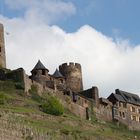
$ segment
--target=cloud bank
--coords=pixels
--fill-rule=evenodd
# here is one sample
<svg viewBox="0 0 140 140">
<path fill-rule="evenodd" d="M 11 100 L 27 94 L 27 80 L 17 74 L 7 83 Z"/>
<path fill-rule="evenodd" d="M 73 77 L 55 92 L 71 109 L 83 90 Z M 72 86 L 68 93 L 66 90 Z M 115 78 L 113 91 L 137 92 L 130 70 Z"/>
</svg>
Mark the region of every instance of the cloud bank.
<svg viewBox="0 0 140 140">
<path fill-rule="evenodd" d="M 54 72 L 57 67 L 61 64 L 65 62 L 76 62 L 81 63 L 82 67 L 83 76 L 84 84 L 85 89 L 90 87 L 95 86 L 99 87 L 100 95 L 103 96 L 107 96 L 117 88 L 128 91 L 136 93 L 140 95 L 140 85 L 139 87 L 140 79 L 140 59 L 140 45 L 134 46 L 127 40 L 119 39 L 114 41 L 113 38 L 107 36 L 102 33 L 89 25 L 85 25 L 76 31 L 72 33 L 67 33 L 62 29 L 56 25 L 51 26 L 46 23 L 42 17 L 40 19 L 41 22 L 38 22 L 38 18 L 37 18 L 35 13 L 33 14 L 35 18 L 25 18 L 27 10 L 24 17 L 18 18 L 12 18 L 10 19 L 6 17 L 0 16 L 0 20 L 5 26 L 5 31 L 10 33 L 9 35 L 5 35 L 6 43 L 7 65 L 8 68 L 15 69 L 19 67 L 23 67 L 29 75 L 29 73 L 40 58 L 46 67 L 50 70 L 50 74 Z M 14 8 L 12 5 L 9 7 L 16 9 L 16 4 Z M 19 2 L 23 1 L 17 0 Z"/>
<path fill-rule="evenodd" d="M 5 0 L 5 4 L 7 4 L 8 8 L 12 10 L 14 10 L 18 12 L 23 12 L 24 14 L 24 18 L 28 18 L 26 19 L 36 22 L 38 19 L 38 23 L 40 21 L 50 23 L 54 22 L 63 17 L 64 18 L 66 18 L 76 13 L 76 7 L 72 4 L 74 3 L 69 2 L 65 2 L 62 0 L 23 0 Z"/>
</svg>

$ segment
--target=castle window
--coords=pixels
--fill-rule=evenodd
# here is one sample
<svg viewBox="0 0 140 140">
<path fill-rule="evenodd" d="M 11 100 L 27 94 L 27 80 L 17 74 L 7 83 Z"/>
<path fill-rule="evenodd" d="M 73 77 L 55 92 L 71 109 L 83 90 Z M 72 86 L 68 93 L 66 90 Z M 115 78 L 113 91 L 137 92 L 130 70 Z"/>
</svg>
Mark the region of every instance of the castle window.
<svg viewBox="0 0 140 140">
<path fill-rule="evenodd" d="M 132 108 L 132 112 L 135 112 L 135 108 L 133 106 Z"/>
<path fill-rule="evenodd" d="M 136 121 L 136 116 L 132 116 L 131 120 L 132 119 L 134 121 Z"/>
<path fill-rule="evenodd" d="M 126 108 L 126 103 L 123 103 L 123 107 Z"/>
<path fill-rule="evenodd" d="M 60 79 L 60 82 L 63 83 L 63 79 Z"/>
<path fill-rule="evenodd" d="M 119 112 L 120 116 L 121 118 L 122 116 L 122 112 Z"/>
<path fill-rule="evenodd" d="M 140 114 L 140 109 L 138 109 L 138 113 Z"/>
<path fill-rule="evenodd" d="M 0 46 L 0 53 L 2 51 Z"/>
<path fill-rule="evenodd" d="M 119 107 L 123 106 L 122 105 L 121 101 L 120 103 L 119 101 Z"/>
<path fill-rule="evenodd" d="M 42 70 L 42 75 L 45 75 L 46 74 L 45 70 Z"/>
<path fill-rule="evenodd" d="M 122 115 L 124 119 L 125 117 L 125 113 L 123 111 Z"/>
</svg>

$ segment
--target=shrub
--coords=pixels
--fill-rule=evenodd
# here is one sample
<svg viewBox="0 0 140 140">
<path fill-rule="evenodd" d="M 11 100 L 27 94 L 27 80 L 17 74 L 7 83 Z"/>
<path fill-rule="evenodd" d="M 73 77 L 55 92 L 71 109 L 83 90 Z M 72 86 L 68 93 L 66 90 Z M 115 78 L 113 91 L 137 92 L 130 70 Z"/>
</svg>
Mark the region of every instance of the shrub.
<svg viewBox="0 0 140 140">
<path fill-rule="evenodd" d="M 50 96 L 47 100 L 42 106 L 42 108 L 43 112 L 54 115 L 58 116 L 63 114 L 64 112 L 64 107 L 63 106 L 58 99 L 52 96 Z"/>
<path fill-rule="evenodd" d="M 15 83 L 11 81 L 0 81 L 0 91 L 4 91 L 12 93 L 16 92 L 15 91 Z"/>
<path fill-rule="evenodd" d="M 19 82 L 15 83 L 16 90 L 17 89 L 19 89 L 24 90 L 24 86 L 23 82 Z"/>
<path fill-rule="evenodd" d="M 8 98 L 5 94 L 4 92 L 0 92 L 0 105 L 3 105 L 8 102 Z"/>
<path fill-rule="evenodd" d="M 37 94 L 38 92 L 38 87 L 35 85 L 31 85 L 31 90 L 30 88 L 29 93 L 33 94 Z"/>
<path fill-rule="evenodd" d="M 36 85 L 32 85 L 30 90 L 29 91 L 30 95 L 31 93 L 31 98 L 36 101 L 40 103 L 44 100 L 43 99 L 42 97 L 38 95 L 38 87 Z"/>
</svg>

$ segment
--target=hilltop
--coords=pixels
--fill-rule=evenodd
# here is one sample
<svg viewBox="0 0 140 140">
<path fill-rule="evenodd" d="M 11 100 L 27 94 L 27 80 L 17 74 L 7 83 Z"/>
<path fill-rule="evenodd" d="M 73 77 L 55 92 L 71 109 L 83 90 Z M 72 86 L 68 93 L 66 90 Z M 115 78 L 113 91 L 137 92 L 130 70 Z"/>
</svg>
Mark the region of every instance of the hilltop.
<svg viewBox="0 0 140 140">
<path fill-rule="evenodd" d="M 63 115 L 57 116 L 44 113 L 40 108 L 41 103 L 43 101 L 39 99 L 46 99 L 54 94 L 49 91 L 45 91 L 40 97 L 33 88 L 30 92 L 30 95 L 26 95 L 23 90 L 17 90 L 15 87 L 13 82 L 7 81 L 6 82 L 0 81 L 0 139 L 3 140 L 47 140 L 63 140 L 61 139 L 70 140 L 127 140 L 140 139 L 140 135 L 139 131 L 131 131 L 127 129 L 127 127 L 121 124 L 114 123 L 101 121 L 97 121 L 96 116 L 93 117 L 92 121 L 85 120 L 80 118 L 76 116 L 67 109 L 69 108 L 65 108 Z M 54 97 L 57 98 L 59 97 Z"/>
</svg>

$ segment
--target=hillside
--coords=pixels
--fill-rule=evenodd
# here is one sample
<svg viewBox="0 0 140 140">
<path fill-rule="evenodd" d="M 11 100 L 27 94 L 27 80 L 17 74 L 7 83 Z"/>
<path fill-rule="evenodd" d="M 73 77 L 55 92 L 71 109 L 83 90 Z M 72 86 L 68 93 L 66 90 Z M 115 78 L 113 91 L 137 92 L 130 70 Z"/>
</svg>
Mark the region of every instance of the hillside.
<svg viewBox="0 0 140 140">
<path fill-rule="evenodd" d="M 131 140 L 135 139 L 140 140 L 140 133 L 136 131 L 132 131 L 128 130 L 124 125 L 106 122 L 100 122 L 95 118 L 91 121 L 83 120 L 77 117 L 73 114 L 67 109 L 65 108 L 64 114 L 60 116 L 56 116 L 47 114 L 43 112 L 40 108 L 41 103 L 43 98 L 44 101 L 51 95 L 48 91 L 44 92 L 43 96 L 41 97 L 34 92 L 36 91 L 30 91 L 30 95 L 27 96 L 22 90 L 16 90 L 14 84 L 11 82 L 2 82 L 1 80 L 0 85 L 0 140 L 60 140 L 64 139 L 65 140 Z"/>
</svg>

